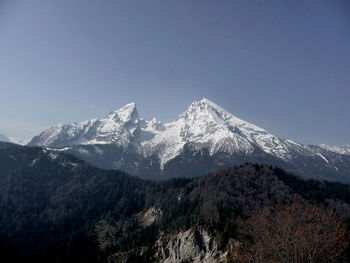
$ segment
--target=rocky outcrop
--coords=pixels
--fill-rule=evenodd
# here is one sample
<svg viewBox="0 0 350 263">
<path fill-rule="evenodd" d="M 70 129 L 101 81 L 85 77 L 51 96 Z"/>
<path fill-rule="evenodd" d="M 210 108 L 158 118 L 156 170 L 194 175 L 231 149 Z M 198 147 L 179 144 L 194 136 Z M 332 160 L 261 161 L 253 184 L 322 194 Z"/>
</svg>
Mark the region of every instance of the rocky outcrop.
<svg viewBox="0 0 350 263">
<path fill-rule="evenodd" d="M 136 215 L 141 226 L 146 227 L 152 224 L 156 221 L 160 219 L 162 215 L 162 212 L 160 208 L 152 207 L 147 210 Z"/>
<path fill-rule="evenodd" d="M 158 262 L 171 263 L 190 262 L 197 263 L 195 262 L 202 263 L 227 262 L 226 255 L 227 254 L 219 250 L 216 242 L 213 236 L 207 231 L 203 228 L 197 226 L 185 231 L 181 231 L 175 234 L 169 235 L 161 235 L 156 243 L 156 258 L 158 258 Z"/>
</svg>

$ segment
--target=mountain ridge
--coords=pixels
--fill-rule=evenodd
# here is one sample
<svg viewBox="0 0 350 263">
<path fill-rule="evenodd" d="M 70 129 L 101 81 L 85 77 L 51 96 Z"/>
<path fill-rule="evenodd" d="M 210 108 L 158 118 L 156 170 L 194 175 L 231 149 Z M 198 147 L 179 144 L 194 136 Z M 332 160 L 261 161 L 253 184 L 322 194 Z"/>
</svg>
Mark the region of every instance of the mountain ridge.
<svg viewBox="0 0 350 263">
<path fill-rule="evenodd" d="M 343 146 L 330 146 L 325 144 L 321 144 L 320 147 L 321 147 L 328 150 L 341 154 L 350 154 L 350 141 L 347 145 Z"/>
<path fill-rule="evenodd" d="M 139 118 L 135 103 L 130 103 L 118 110 L 111 112 L 101 119 L 95 119 L 66 125 L 58 124 L 46 130 L 39 135 L 33 138 L 29 145 L 36 146 L 61 147 L 66 147 L 83 144 L 117 144 L 125 146 L 133 142 L 134 147 L 139 147 L 141 152 L 146 155 L 150 153 L 146 151 L 153 147 L 151 154 L 156 152 L 159 144 L 168 143 L 167 147 L 159 155 L 162 167 L 168 161 L 176 157 L 177 153 L 181 150 L 186 142 L 207 144 L 209 143 L 211 154 L 218 151 L 238 152 L 243 152 L 250 153 L 253 149 L 252 145 L 259 145 L 266 153 L 271 153 L 283 159 L 288 159 L 288 154 L 285 149 L 288 144 L 301 145 L 290 140 L 283 141 L 265 130 L 255 125 L 240 119 L 236 117 L 224 109 L 209 100 L 205 98 L 199 101 L 195 101 L 189 106 L 187 110 L 180 114 L 175 121 L 163 124 L 155 119 L 149 121 Z M 232 142 L 229 144 L 231 149 L 222 149 L 222 144 L 227 142 L 219 142 L 227 137 Z M 60 135 L 64 141 L 60 143 Z"/>
<path fill-rule="evenodd" d="M 319 178 L 328 174 L 335 174 L 337 179 L 346 174 L 346 180 L 350 180 L 350 173 L 341 166 L 350 167 L 350 158 L 328 148 L 311 145 L 304 145 L 288 139 L 282 139 L 255 125 L 238 118 L 213 102 L 207 99 L 193 102 L 174 122 L 162 123 L 155 119 L 147 120 L 140 118 L 135 103 L 130 103 L 119 109 L 111 112 L 103 118 L 65 125 L 59 124 L 48 129 L 32 139 L 29 146 L 43 146 L 67 151 L 93 163 L 102 168 L 109 168 L 121 169 L 134 174 L 141 175 L 141 170 L 146 167 L 150 173 L 166 178 L 169 173 L 167 167 L 176 170 L 176 166 L 192 165 L 189 161 L 182 157 L 186 155 L 188 160 L 194 157 L 205 159 L 217 159 L 216 165 L 200 172 L 209 172 L 220 168 L 220 162 L 225 166 L 241 164 L 239 160 L 246 162 L 251 160 L 271 164 L 278 164 L 282 163 L 282 167 L 302 174 L 307 172 L 295 170 L 300 166 L 307 171 L 310 161 L 322 174 Z M 98 165 L 102 163 L 101 156 L 105 157 L 104 165 Z M 111 159 L 108 165 L 106 159 Z M 195 170 L 192 174 L 199 174 Z"/>
</svg>

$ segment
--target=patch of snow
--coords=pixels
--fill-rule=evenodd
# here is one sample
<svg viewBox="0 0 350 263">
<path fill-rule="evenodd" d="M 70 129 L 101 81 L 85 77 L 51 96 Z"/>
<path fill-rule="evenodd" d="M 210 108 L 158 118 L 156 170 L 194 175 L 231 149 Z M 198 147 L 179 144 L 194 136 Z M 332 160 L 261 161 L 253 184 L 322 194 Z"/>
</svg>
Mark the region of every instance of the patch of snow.
<svg viewBox="0 0 350 263">
<path fill-rule="evenodd" d="M 58 154 L 57 154 L 50 152 L 48 155 L 51 160 L 56 160 L 58 158 Z"/>
<path fill-rule="evenodd" d="M 336 153 L 343 154 L 350 154 L 350 145 L 347 145 L 343 147 L 339 146 L 330 146 L 325 144 L 321 144 L 320 147 L 327 150 L 332 151 Z"/>
<path fill-rule="evenodd" d="M 315 154 L 317 155 L 323 159 L 326 163 L 330 163 L 329 162 L 322 154 L 318 153 Z"/>
<path fill-rule="evenodd" d="M 51 151 L 55 151 L 62 152 L 70 150 L 72 147 L 57 148 L 52 148 L 46 147 L 47 150 Z"/>
<path fill-rule="evenodd" d="M 39 159 L 40 158 L 36 158 L 34 159 L 33 159 L 31 163 L 29 165 L 30 167 L 34 167 L 37 162 Z"/>
<path fill-rule="evenodd" d="M 287 142 L 294 145 L 298 146 L 302 146 L 302 145 L 292 140 L 288 139 L 286 139 L 286 143 Z"/>
</svg>

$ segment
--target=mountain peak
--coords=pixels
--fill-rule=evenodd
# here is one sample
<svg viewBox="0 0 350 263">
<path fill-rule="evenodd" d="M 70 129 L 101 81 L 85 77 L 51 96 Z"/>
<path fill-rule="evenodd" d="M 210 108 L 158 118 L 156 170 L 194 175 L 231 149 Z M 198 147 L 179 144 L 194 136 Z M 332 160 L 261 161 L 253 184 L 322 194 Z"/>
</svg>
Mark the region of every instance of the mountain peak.
<svg viewBox="0 0 350 263">
<path fill-rule="evenodd" d="M 119 109 L 120 110 L 126 109 L 130 109 L 135 110 L 136 108 L 136 103 L 134 102 L 133 102 L 126 104 L 126 105 Z"/>
<path fill-rule="evenodd" d="M 119 120 L 125 123 L 126 122 L 127 122 L 134 119 L 135 120 L 137 119 L 138 121 L 138 114 L 136 106 L 136 103 L 132 102 L 127 104 L 126 105 L 119 109 L 111 112 L 106 116 L 106 119 L 110 119 Z"/>
<path fill-rule="evenodd" d="M 206 107 L 205 106 L 221 110 L 222 110 L 226 111 L 224 109 L 210 100 L 206 98 L 202 98 L 201 100 L 197 101 L 193 101 L 189 107 L 198 107 L 202 106 Z"/>
<path fill-rule="evenodd" d="M 238 118 L 208 99 L 204 98 L 198 101 L 194 101 L 174 122 L 162 124 L 155 120 L 147 121 L 139 118 L 135 103 L 130 103 L 117 110 L 112 112 L 102 119 L 54 127 L 47 130 L 32 140 L 31 145 L 43 145 L 53 147 L 63 147 L 82 144 L 113 144 L 126 147 L 132 142 L 138 151 L 146 156 L 157 155 L 160 161 L 161 168 L 168 161 L 174 158 L 182 152 L 186 144 L 199 148 L 203 147 L 209 150 L 210 155 L 221 151 L 230 154 L 237 152 L 247 154 L 252 153 L 256 147 L 281 159 L 289 159 L 288 149 L 284 147 L 284 142 L 261 128 Z"/>
<path fill-rule="evenodd" d="M 197 102 L 198 104 L 207 105 L 211 107 L 221 109 L 223 110 L 223 108 L 216 104 L 212 101 L 206 98 L 203 98 Z"/>
<path fill-rule="evenodd" d="M 241 122 L 243 121 L 239 119 L 234 116 L 226 110 L 220 106 L 209 100 L 209 99 L 204 98 L 200 100 L 192 102 L 185 112 L 184 112 L 180 115 L 178 119 L 192 120 L 205 119 L 214 121 L 219 124 L 221 124 L 226 121 L 230 119 L 234 119 L 237 122 Z"/>
</svg>

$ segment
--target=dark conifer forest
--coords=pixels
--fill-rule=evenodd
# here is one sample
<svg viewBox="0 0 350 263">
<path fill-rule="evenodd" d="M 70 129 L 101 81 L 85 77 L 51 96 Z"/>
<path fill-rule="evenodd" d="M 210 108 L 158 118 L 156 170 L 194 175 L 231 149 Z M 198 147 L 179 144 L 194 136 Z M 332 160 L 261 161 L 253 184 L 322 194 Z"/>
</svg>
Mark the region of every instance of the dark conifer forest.
<svg viewBox="0 0 350 263">
<path fill-rule="evenodd" d="M 237 262 L 249 260 L 241 256 L 234 257 L 253 244 L 244 227 L 252 218 L 268 208 L 272 211 L 282 205 L 298 204 L 301 208 L 320 207 L 326 211 L 335 211 L 334 217 L 345 230 L 350 217 L 350 185 L 333 182 L 323 182 L 311 179 L 305 180 L 275 167 L 257 164 L 247 164 L 218 171 L 214 173 L 193 179 L 174 179 L 157 182 L 143 180 L 119 171 L 109 171 L 96 168 L 72 156 L 37 147 L 24 147 L 0 143 L 0 249 L 2 256 L 2 262 L 158 262 L 160 257 L 155 244 L 160 237 L 191 229 L 203 228 L 210 234 L 220 250 L 225 251 L 231 256 L 227 257 L 227 262 Z M 337 260 L 347 255 L 346 231 L 341 238 L 342 244 Z M 153 220 L 143 219 L 147 211 L 152 211 Z M 236 254 L 232 245 L 233 241 L 240 244 Z"/>
</svg>

